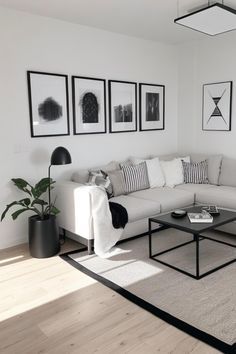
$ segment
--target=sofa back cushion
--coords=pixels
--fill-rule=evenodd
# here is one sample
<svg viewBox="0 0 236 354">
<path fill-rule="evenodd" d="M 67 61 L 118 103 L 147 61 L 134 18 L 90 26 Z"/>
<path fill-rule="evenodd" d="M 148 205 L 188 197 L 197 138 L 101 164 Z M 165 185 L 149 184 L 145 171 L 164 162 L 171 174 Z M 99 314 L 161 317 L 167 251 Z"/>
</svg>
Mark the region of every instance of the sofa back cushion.
<svg viewBox="0 0 236 354">
<path fill-rule="evenodd" d="M 222 185 L 236 187 L 236 160 L 232 158 L 224 157 L 222 160 L 221 171 L 219 180 L 219 184 Z"/>
<path fill-rule="evenodd" d="M 122 170 L 124 174 L 126 193 L 129 193 L 149 188 L 149 183 L 147 169 L 146 162 L 143 162 L 137 165 L 121 165 Z"/>
<path fill-rule="evenodd" d="M 120 169 L 119 164 L 117 161 L 112 161 L 108 163 L 108 164 L 100 166 L 96 168 L 90 168 L 89 170 L 90 172 L 99 171 L 101 170 L 107 173 L 112 171 Z"/>
<path fill-rule="evenodd" d="M 74 182 L 84 184 L 88 182 L 89 178 L 89 171 L 86 169 L 82 169 L 75 171 L 72 175 L 71 181 L 72 180 Z"/>
<path fill-rule="evenodd" d="M 119 167 L 119 163 L 115 161 L 112 161 L 107 164 L 96 168 L 86 169 L 80 169 L 74 172 L 72 176 L 71 180 L 77 183 L 85 184 L 89 182 L 89 176 L 92 171 L 92 173 L 96 172 L 105 171 L 103 172 L 107 173 L 111 171 L 117 170 L 121 167 Z"/>
<path fill-rule="evenodd" d="M 208 180 L 210 184 L 219 185 L 219 179 L 221 168 L 222 159 L 222 155 L 215 155 L 197 154 L 191 154 L 191 162 L 200 162 L 204 160 L 207 160 L 208 168 Z"/>
<path fill-rule="evenodd" d="M 173 158 L 178 158 L 179 156 L 179 154 L 177 153 L 171 153 L 173 154 L 169 154 L 161 155 L 151 156 L 151 158 L 157 157 L 160 159 L 158 160 L 165 161 L 169 161 L 175 159 Z"/>
</svg>

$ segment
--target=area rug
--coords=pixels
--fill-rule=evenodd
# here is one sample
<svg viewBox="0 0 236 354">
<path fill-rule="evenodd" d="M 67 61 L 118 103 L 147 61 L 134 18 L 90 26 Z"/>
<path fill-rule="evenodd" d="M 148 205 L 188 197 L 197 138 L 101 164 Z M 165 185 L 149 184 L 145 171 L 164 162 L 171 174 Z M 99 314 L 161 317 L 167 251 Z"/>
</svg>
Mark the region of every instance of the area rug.
<svg viewBox="0 0 236 354">
<path fill-rule="evenodd" d="M 149 259 L 148 235 L 119 244 L 111 253 L 109 258 L 104 259 L 94 255 L 88 255 L 85 250 L 76 251 L 61 255 L 63 259 L 81 271 L 117 292 L 129 300 L 172 325 L 225 353 L 236 353 L 236 264 L 234 263 L 199 280 L 193 279 L 166 266 Z M 204 239 L 200 243 L 200 271 L 204 272 L 223 263 L 236 258 L 236 249 L 219 243 Z M 161 260 L 194 273 L 195 261 L 195 251 L 194 242 L 184 247 L 178 248 L 161 256 Z M 190 235 L 173 229 L 167 229 L 153 235 L 153 249 L 158 252 L 184 242 L 189 241 Z M 210 236 L 236 245 L 236 237 L 217 232 L 210 232 Z"/>
</svg>

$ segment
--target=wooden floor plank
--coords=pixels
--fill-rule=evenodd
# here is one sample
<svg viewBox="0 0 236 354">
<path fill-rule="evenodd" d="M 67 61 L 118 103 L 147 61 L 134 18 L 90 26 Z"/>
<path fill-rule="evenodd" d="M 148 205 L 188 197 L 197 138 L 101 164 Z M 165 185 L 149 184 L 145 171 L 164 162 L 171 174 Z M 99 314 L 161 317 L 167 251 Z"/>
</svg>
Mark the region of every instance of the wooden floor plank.
<svg viewBox="0 0 236 354">
<path fill-rule="evenodd" d="M 14 247 L 0 251 L 0 353 L 9 354 L 89 354 L 93 353 L 106 354 L 124 353 L 147 354 L 157 353 L 194 354 L 214 354 L 219 352 L 214 349 L 171 326 L 127 300 L 121 296 L 72 267 L 57 256 L 45 259 L 35 259 L 30 257 L 27 244 Z M 67 240 L 61 252 L 78 249 L 81 245 L 71 240 Z"/>
</svg>

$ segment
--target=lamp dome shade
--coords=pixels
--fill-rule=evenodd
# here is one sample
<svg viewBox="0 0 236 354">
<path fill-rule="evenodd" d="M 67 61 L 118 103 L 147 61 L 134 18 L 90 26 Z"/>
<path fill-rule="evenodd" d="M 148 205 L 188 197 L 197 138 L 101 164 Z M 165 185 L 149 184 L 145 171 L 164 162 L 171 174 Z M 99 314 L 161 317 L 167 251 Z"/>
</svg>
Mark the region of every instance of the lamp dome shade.
<svg viewBox="0 0 236 354">
<path fill-rule="evenodd" d="M 66 148 L 59 146 L 61 147 L 57 147 L 53 152 L 51 156 L 51 165 L 60 165 L 69 164 L 72 162 L 70 153 L 69 152 Z"/>
</svg>

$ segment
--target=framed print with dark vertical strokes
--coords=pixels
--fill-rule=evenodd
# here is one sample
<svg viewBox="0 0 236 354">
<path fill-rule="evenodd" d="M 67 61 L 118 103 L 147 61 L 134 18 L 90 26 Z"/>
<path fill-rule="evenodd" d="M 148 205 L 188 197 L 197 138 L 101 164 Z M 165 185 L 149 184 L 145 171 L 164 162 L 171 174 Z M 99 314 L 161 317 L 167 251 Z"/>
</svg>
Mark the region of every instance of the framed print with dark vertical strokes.
<svg viewBox="0 0 236 354">
<path fill-rule="evenodd" d="M 68 93 L 68 79 L 67 75 L 33 71 L 27 71 L 29 105 L 30 119 L 31 137 L 47 137 L 69 135 L 69 116 Z"/>
<path fill-rule="evenodd" d="M 160 130 L 164 130 L 165 126 L 165 86 L 163 85 L 140 83 L 139 88 L 140 112 L 139 110 L 140 118 L 140 131 Z"/>
<path fill-rule="evenodd" d="M 73 129 L 74 135 L 93 134 L 97 134 L 106 133 L 106 89 L 105 85 L 106 81 L 104 79 L 85 77 L 76 76 L 72 76 L 72 87 L 73 109 Z"/>
<path fill-rule="evenodd" d="M 203 84 L 203 100 L 202 107 L 203 111 L 202 115 L 202 129 L 205 131 L 231 131 L 231 117 L 232 95 L 232 81 L 226 81 L 228 82 L 223 82 L 207 84 Z"/>
<path fill-rule="evenodd" d="M 110 133 L 132 132 L 137 130 L 137 84 L 134 82 L 121 81 L 113 80 L 108 80 L 109 100 L 109 129 Z"/>
</svg>

